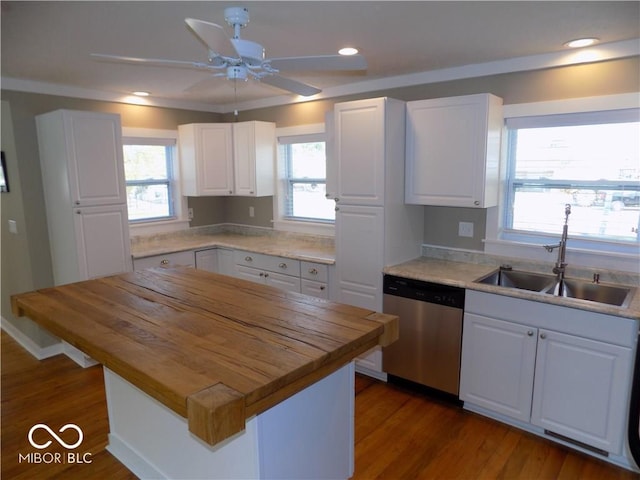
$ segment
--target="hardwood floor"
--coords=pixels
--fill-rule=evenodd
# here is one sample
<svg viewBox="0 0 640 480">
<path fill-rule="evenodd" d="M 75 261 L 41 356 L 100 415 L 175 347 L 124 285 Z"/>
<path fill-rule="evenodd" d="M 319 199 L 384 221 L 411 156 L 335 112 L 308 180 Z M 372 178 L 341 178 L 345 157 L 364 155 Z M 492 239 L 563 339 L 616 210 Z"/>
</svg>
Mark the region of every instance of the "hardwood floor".
<svg viewBox="0 0 640 480">
<path fill-rule="evenodd" d="M 533 435 L 403 388 L 387 384 L 362 376 L 356 376 L 355 473 L 351 480 L 394 479 L 517 479 L 525 480 L 552 479 L 570 480 L 639 479 L 639 475 L 583 454 L 578 453 Z"/>
<path fill-rule="evenodd" d="M 529 434 L 421 395 L 359 375 L 356 380 L 355 480 L 386 479 L 392 480 L 417 479 L 573 479 L 577 480 L 640 479 L 638 475 L 564 448 Z M 99 366 L 83 369 L 63 355 L 38 362 L 2 331 L 1 353 L 2 373 L 1 479 L 94 479 L 127 480 L 137 478 L 104 449 L 107 442 L 108 424 L 102 372 Z M 91 453 L 91 463 L 31 463 L 19 460 L 19 456 L 36 450 L 28 443 L 28 430 L 37 423 L 48 424 L 55 432 L 68 423 L 78 424 L 84 434 L 83 442 L 74 452 Z M 52 437 L 39 429 L 32 438 L 41 444 Z M 59 435 L 69 443 L 76 440 L 71 431 Z M 59 451 L 63 456 L 66 452 L 61 446 Z M 54 452 L 53 445 L 45 451 Z"/>
</svg>

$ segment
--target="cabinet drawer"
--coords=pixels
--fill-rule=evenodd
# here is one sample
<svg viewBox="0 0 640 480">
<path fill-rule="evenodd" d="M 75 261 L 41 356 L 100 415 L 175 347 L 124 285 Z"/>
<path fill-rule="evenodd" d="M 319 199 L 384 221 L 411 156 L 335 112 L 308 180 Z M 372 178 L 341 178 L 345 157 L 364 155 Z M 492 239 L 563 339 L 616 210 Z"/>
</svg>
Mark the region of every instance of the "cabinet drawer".
<svg viewBox="0 0 640 480">
<path fill-rule="evenodd" d="M 243 251 L 234 251 L 234 263 L 238 265 L 242 265 L 288 275 L 296 276 L 300 276 L 300 261 L 292 259 L 262 254 Z"/>
<path fill-rule="evenodd" d="M 328 266 L 325 264 L 321 264 L 310 262 L 303 261 L 301 264 L 301 278 L 307 279 L 319 282 L 328 282 Z"/>
<path fill-rule="evenodd" d="M 177 252 L 164 255 L 160 255 L 137 259 L 134 259 L 134 270 L 138 270 L 147 268 L 162 267 L 189 266 L 194 268 L 195 264 L 194 251 L 184 251 L 182 252 Z"/>
</svg>

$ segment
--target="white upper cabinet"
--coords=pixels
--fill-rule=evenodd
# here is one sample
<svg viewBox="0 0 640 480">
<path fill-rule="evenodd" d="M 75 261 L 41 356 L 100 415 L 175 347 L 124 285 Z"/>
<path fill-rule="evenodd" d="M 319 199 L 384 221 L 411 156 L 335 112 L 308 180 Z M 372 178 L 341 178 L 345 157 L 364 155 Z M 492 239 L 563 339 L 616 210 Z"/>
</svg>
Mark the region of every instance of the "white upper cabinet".
<svg viewBox="0 0 640 480">
<path fill-rule="evenodd" d="M 71 206 L 85 206 L 126 203 L 126 188 L 124 170 L 120 120 L 119 115 L 79 111 L 59 110 L 38 117 L 38 139 L 46 163 L 43 168 L 46 176 L 45 188 L 54 194 L 57 202 Z"/>
<path fill-rule="evenodd" d="M 473 95 L 408 102 L 406 114 L 406 180 L 405 185 L 406 203 L 428 205 L 486 208 L 497 205 L 499 182 L 499 167 L 501 136 L 503 124 L 502 99 L 490 94 Z"/>
<path fill-rule="evenodd" d="M 253 121 L 224 124 L 191 124 L 179 126 L 179 142 L 183 195 L 188 196 L 226 196 L 230 195 L 249 196 L 269 196 L 274 194 L 275 123 Z"/>
<path fill-rule="evenodd" d="M 335 198 L 336 202 L 354 205 L 365 205 L 380 206 L 384 205 L 385 167 L 385 133 L 386 123 L 385 109 L 387 102 L 387 98 L 377 98 L 336 104 L 334 108 L 334 126 L 336 134 L 334 140 L 334 159 L 337 172 L 337 192 Z"/>
<path fill-rule="evenodd" d="M 186 196 L 223 195 L 233 195 L 233 157 L 232 124 L 189 124 L 178 126 L 181 171 L 182 193 Z"/>
<path fill-rule="evenodd" d="M 233 136 L 235 187 L 234 194 L 244 196 L 270 196 L 274 194 L 275 143 L 275 123 L 251 121 L 253 122 L 242 122 L 233 124 Z"/>
</svg>

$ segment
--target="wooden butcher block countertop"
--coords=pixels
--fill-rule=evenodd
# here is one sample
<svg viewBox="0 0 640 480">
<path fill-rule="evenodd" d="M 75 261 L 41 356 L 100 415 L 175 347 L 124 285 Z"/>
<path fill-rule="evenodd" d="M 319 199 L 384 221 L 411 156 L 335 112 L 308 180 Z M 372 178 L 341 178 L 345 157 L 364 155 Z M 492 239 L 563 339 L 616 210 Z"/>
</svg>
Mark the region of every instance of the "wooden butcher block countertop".
<svg viewBox="0 0 640 480">
<path fill-rule="evenodd" d="M 12 308 L 15 315 L 28 317 L 88 355 L 188 420 L 189 430 L 212 446 L 244 429 L 245 419 L 264 411 L 331 373 L 376 345 L 385 345 L 396 340 L 398 333 L 397 317 L 336 303 L 191 268 L 160 268 L 139 271 L 20 294 L 12 297 Z"/>
</svg>

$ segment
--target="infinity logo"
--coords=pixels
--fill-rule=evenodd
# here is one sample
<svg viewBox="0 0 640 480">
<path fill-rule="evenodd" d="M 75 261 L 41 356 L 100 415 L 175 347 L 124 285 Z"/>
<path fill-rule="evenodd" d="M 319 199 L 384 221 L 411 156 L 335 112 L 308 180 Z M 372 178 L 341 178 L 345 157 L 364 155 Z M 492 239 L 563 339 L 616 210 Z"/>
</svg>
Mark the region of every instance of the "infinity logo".
<svg viewBox="0 0 640 480">
<path fill-rule="evenodd" d="M 28 439 L 31 445 L 35 448 L 40 449 L 45 449 L 53 442 L 49 440 L 43 444 L 36 443 L 33 439 L 33 433 L 38 429 L 43 429 L 47 431 L 59 444 L 68 449 L 73 449 L 79 446 L 83 440 L 83 432 L 77 425 L 69 423 L 63 426 L 59 431 L 59 434 L 71 428 L 75 430 L 78 434 L 78 439 L 76 443 L 72 444 L 68 444 L 63 440 L 45 424 L 36 424 L 29 430 Z"/>
</svg>

